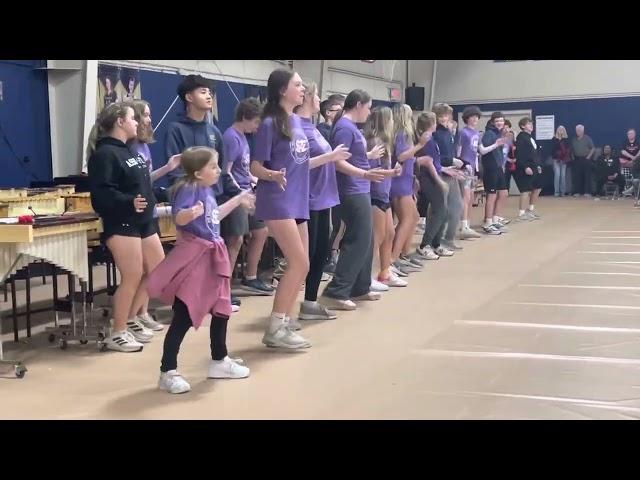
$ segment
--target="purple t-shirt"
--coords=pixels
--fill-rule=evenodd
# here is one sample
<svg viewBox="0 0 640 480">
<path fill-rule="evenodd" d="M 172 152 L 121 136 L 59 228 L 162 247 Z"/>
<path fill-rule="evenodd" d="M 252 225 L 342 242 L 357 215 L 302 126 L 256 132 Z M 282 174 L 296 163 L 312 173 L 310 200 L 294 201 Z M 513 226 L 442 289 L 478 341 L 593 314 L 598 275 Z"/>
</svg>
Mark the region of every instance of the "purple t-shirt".
<svg viewBox="0 0 640 480">
<path fill-rule="evenodd" d="M 251 190 L 250 159 L 250 149 L 245 135 L 231 126 L 223 133 L 224 158 L 228 165 L 231 165 L 231 174 L 242 190 Z"/>
<path fill-rule="evenodd" d="M 392 177 L 386 177 L 382 182 L 371 182 L 370 189 L 371 198 L 388 204 L 390 200 L 389 195 L 391 187 Z M 387 156 L 376 159 L 370 159 L 369 164 L 372 169 L 374 168 L 391 169 L 391 159 Z M 380 145 L 383 143 L 377 139 L 370 139 L 367 144 L 368 151 L 370 150 L 376 145 Z M 390 152 L 386 153 L 390 155 Z"/>
<path fill-rule="evenodd" d="M 299 219 L 309 219 L 309 143 L 303 129 L 301 119 L 297 115 L 293 114 L 289 117 L 292 135 L 291 140 L 283 136 L 277 129 L 273 117 L 267 117 L 262 121 L 255 138 L 254 160 L 264 163 L 265 168 L 276 171 L 286 168 L 287 185 L 284 192 L 277 182 L 259 180 L 256 189 L 256 206 L 255 217 L 260 220 Z"/>
<path fill-rule="evenodd" d="M 143 157 L 147 165 L 150 174 L 152 172 L 153 168 L 151 154 L 148 144 L 140 142 L 137 140 L 133 140 L 129 146 L 132 151 Z"/>
<path fill-rule="evenodd" d="M 413 195 L 413 184 L 415 157 L 411 157 L 402 164 L 403 168 L 401 176 L 393 177 L 391 181 L 390 197 L 394 198 Z M 411 148 L 412 147 L 405 132 L 399 132 L 396 136 L 394 146 L 394 150 L 392 160 L 392 167 L 396 165 L 398 156 Z"/>
<path fill-rule="evenodd" d="M 339 199 L 337 186 L 335 163 L 331 162 L 309 170 L 309 210 L 318 211 L 333 207 L 339 204 Z M 322 135 L 312 123 L 311 119 L 301 118 L 303 129 L 309 143 L 310 159 L 327 153 L 332 151 L 331 147 Z"/>
<path fill-rule="evenodd" d="M 467 162 L 472 166 L 474 174 L 478 172 L 478 146 L 480 138 L 479 132 L 469 127 L 465 127 L 460 131 L 459 142 L 461 149 L 461 159 Z"/>
<path fill-rule="evenodd" d="M 212 242 L 220 239 L 220 224 L 218 207 L 213 190 L 209 187 L 202 186 L 196 183 L 187 183 L 178 189 L 174 194 L 172 200 L 172 212 L 175 217 L 182 209 L 191 208 L 200 200 L 204 206 L 204 214 L 183 226 L 177 226 L 177 229 L 188 232 L 198 237 Z"/>
<path fill-rule="evenodd" d="M 417 157 L 424 156 L 430 156 L 433 160 L 434 167 L 437 173 L 441 173 L 442 167 L 440 160 L 440 152 L 439 147 L 436 141 L 432 139 L 416 154 Z M 425 167 L 421 167 L 420 171 L 423 174 L 429 175 Z"/>
<path fill-rule="evenodd" d="M 352 155 L 348 162 L 357 167 L 364 170 L 370 170 L 369 162 L 367 157 L 366 142 L 364 137 L 354 122 L 345 117 L 341 117 L 334 127 L 331 145 L 334 148 L 341 144 L 348 148 Z M 337 178 L 338 190 L 340 195 L 352 195 L 370 192 L 371 183 L 369 180 L 359 177 L 353 177 L 337 171 Z"/>
</svg>

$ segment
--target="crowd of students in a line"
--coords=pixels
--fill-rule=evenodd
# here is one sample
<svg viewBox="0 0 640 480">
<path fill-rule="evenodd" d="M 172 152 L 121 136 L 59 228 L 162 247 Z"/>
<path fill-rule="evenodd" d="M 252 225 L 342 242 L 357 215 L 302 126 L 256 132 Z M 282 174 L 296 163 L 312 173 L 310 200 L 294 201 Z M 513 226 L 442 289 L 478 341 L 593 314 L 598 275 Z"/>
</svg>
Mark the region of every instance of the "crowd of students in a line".
<svg viewBox="0 0 640 480">
<path fill-rule="evenodd" d="M 210 321 L 211 357 L 208 378 L 246 378 L 250 372 L 240 359 L 229 357 L 226 345 L 228 319 L 241 303 L 231 295 L 231 279 L 244 238 L 248 235 L 246 262 L 241 287 L 251 293 L 275 296 L 261 343 L 271 348 L 308 349 L 312 343 L 300 333 L 303 320 L 336 320 L 336 311 L 357 310 L 359 302 L 379 300 L 390 287 L 406 287 L 409 274 L 423 270 L 425 262 L 451 256 L 462 248 L 458 241 L 482 237 L 469 223 L 479 175 L 486 195 L 484 220 L 478 229 L 488 235 L 501 235 L 508 231 L 504 210 L 511 175 L 521 191 L 518 221 L 538 220 L 535 204 L 541 188 L 541 171 L 531 118 L 520 119 L 517 140 L 502 113 L 494 111 L 482 134 L 477 128 L 482 115 L 478 107 L 467 107 L 462 114 L 465 125 L 456 138 L 451 106 L 441 102 L 415 117 L 409 105 L 371 108 L 371 96 L 363 90 L 353 90 L 346 97 L 335 95 L 321 103 L 316 85 L 290 70 L 278 69 L 269 75 L 265 105 L 252 97 L 238 102 L 234 123 L 223 133 L 207 119 L 215 92 L 209 80 L 197 75 L 186 76 L 177 89 L 186 113 L 168 127 L 165 145 L 167 164 L 153 171 L 149 145 L 154 141 L 149 103 L 141 100 L 111 104 L 100 113 L 91 135 L 87 153 L 92 205 L 103 221 L 103 239 L 120 271 L 121 281 L 113 300 L 112 332 L 104 342 L 109 350 L 136 353 L 163 327 L 147 312 L 150 296 L 173 306 L 173 318 L 165 336 L 158 387 L 175 394 L 190 391 L 189 383 L 177 372 L 177 354 L 188 328 Z M 172 212 L 179 238 L 166 258 L 158 235 L 153 182 L 164 175 L 170 179 Z M 284 258 L 274 275 L 278 279 L 276 288 L 258 277 L 258 266 L 268 235 L 274 239 Z M 426 218 L 419 247 L 412 244 L 421 216 Z M 302 284 L 305 292 L 298 314 L 293 313 Z M 321 281 L 329 274 L 330 280 L 320 294 Z M 252 133 L 254 144 L 251 150 L 246 136 Z M 316 125 L 319 112 L 325 121 Z"/>
</svg>

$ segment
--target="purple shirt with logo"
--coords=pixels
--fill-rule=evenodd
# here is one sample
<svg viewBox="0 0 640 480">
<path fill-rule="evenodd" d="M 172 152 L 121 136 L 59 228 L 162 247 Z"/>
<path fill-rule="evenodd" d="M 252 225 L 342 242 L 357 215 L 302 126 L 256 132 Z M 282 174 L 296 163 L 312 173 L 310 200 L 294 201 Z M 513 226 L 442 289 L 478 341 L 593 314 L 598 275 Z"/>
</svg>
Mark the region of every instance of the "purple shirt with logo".
<svg viewBox="0 0 640 480">
<path fill-rule="evenodd" d="M 140 142 L 137 140 L 133 140 L 129 146 L 131 151 L 143 157 L 148 167 L 149 173 L 151 173 L 153 169 L 151 153 L 148 144 Z"/>
<path fill-rule="evenodd" d="M 389 203 L 390 199 L 389 195 L 391 187 L 392 177 L 386 177 L 382 182 L 371 182 L 370 190 L 371 198 L 385 203 Z M 391 160 L 389 156 L 384 156 L 376 159 L 370 159 L 369 162 L 371 168 L 391 169 Z M 376 138 L 377 139 L 370 139 L 367 145 L 369 151 L 376 145 L 382 145 L 382 142 Z M 389 151 L 386 155 L 390 155 Z"/>
<path fill-rule="evenodd" d="M 342 143 L 352 155 L 347 161 L 358 168 L 365 170 L 370 170 L 369 162 L 367 157 L 366 142 L 364 137 L 354 122 L 345 117 L 341 117 L 334 127 L 331 145 L 333 149 Z M 353 177 L 337 171 L 337 176 L 338 190 L 340 195 L 352 195 L 364 193 L 370 193 L 371 182 L 366 179 L 358 177 Z"/>
<path fill-rule="evenodd" d="M 244 190 L 251 190 L 250 160 L 250 151 L 248 142 L 244 134 L 240 132 L 232 126 L 225 131 L 223 136 L 224 154 L 225 161 L 231 166 L 230 172 L 240 188 Z"/>
<path fill-rule="evenodd" d="M 393 177 L 391 182 L 390 197 L 394 198 L 413 195 L 413 185 L 415 157 L 411 157 L 401 164 L 403 168 L 402 173 L 399 177 Z M 398 156 L 400 155 L 412 147 L 405 132 L 398 132 L 395 139 L 393 156 L 392 159 L 392 166 L 396 166 Z"/>
<path fill-rule="evenodd" d="M 200 216 L 184 226 L 177 225 L 177 229 L 191 233 L 198 237 L 212 242 L 220 239 L 220 230 L 219 211 L 213 190 L 209 187 L 203 186 L 196 183 L 187 183 L 179 188 L 173 195 L 172 204 L 172 210 L 174 217 L 183 209 L 191 208 L 200 200 L 204 206 L 204 214 Z"/>
<path fill-rule="evenodd" d="M 442 166 L 440 160 L 440 151 L 438 145 L 432 138 L 416 155 L 418 157 L 425 156 L 429 156 L 433 159 L 433 163 L 436 171 L 439 175 L 442 169 Z M 428 175 L 427 171 L 425 167 L 421 167 L 421 172 Z"/>
<path fill-rule="evenodd" d="M 335 163 L 330 162 L 316 168 L 310 169 L 309 176 L 309 210 L 318 211 L 333 207 L 339 204 L 339 199 L 337 185 Z M 331 147 L 322 135 L 312 123 L 311 119 L 301 118 L 303 130 L 309 142 L 310 158 L 313 158 L 328 153 L 332 151 Z"/>
<path fill-rule="evenodd" d="M 472 166 L 474 174 L 478 172 L 478 146 L 480 139 L 479 132 L 469 127 L 465 127 L 460 131 L 459 142 L 461 149 L 461 159 L 467 162 Z"/>
<path fill-rule="evenodd" d="M 254 160 L 261 162 L 269 170 L 278 171 L 286 167 L 287 184 L 284 192 L 277 182 L 259 180 L 256 189 L 256 206 L 255 217 L 260 220 L 301 219 L 309 219 L 309 143 L 303 129 L 301 119 L 293 113 L 289 118 L 292 135 L 291 140 L 283 136 L 277 129 L 273 117 L 268 117 L 263 120 L 257 132 L 255 140 Z"/>
</svg>

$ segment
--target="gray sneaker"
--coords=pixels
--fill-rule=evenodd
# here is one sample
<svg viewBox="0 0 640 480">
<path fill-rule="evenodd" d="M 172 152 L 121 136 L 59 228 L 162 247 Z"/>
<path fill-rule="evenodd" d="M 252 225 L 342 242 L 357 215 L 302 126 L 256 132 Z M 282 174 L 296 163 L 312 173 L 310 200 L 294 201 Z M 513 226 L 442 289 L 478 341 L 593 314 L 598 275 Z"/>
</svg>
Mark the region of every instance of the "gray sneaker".
<svg viewBox="0 0 640 480">
<path fill-rule="evenodd" d="M 305 304 L 305 302 L 301 303 L 300 311 L 298 318 L 300 320 L 330 320 L 337 319 L 337 315 L 326 307 L 322 305 L 317 302 L 311 305 Z"/>
<path fill-rule="evenodd" d="M 453 241 L 449 242 L 450 241 L 443 241 L 442 244 L 447 248 L 450 250 L 461 250 L 464 248 Z"/>
<path fill-rule="evenodd" d="M 530 210 L 526 213 L 528 213 L 530 217 L 531 216 L 533 220 L 537 220 L 541 218 L 540 215 L 535 212 L 535 211 Z"/>
<path fill-rule="evenodd" d="M 288 328 L 292 331 L 298 331 L 302 329 L 302 327 L 298 320 L 290 317 L 287 317 L 286 322 L 288 326 Z"/>
<path fill-rule="evenodd" d="M 307 340 L 290 330 L 287 324 L 283 324 L 274 332 L 270 332 L 267 330 L 263 336 L 262 343 L 268 347 L 275 348 L 280 348 L 295 349 L 308 348 L 312 345 Z"/>
</svg>

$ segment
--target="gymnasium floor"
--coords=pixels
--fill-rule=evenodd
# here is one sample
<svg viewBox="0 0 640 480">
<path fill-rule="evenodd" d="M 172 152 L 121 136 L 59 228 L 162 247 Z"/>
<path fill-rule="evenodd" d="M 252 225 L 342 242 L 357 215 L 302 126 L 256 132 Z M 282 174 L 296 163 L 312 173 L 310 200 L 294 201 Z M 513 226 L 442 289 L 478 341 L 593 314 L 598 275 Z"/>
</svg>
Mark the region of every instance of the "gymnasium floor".
<svg viewBox="0 0 640 480">
<path fill-rule="evenodd" d="M 193 386 L 190 394 L 172 395 L 156 390 L 163 332 L 139 354 L 100 353 L 94 345 L 72 345 L 65 351 L 47 343 L 44 333 L 36 333 L 28 345 L 5 342 L 5 356 L 25 360 L 29 371 L 24 379 L 0 378 L 0 418 L 79 419 L 628 419 L 640 417 L 640 320 L 640 211 L 633 208 L 630 200 L 600 201 L 543 197 L 539 203 L 542 220 L 521 224 L 512 222 L 509 234 L 462 243 L 465 249 L 453 257 L 428 263 L 423 272 L 411 275 L 409 288 L 388 291 L 381 301 L 362 304 L 357 312 L 342 312 L 336 321 L 303 323 L 303 332 L 315 345 L 303 352 L 284 352 L 263 347 L 260 341 L 272 298 L 245 298 L 241 311 L 232 318 L 228 342 L 232 355 L 242 357 L 253 372 L 248 380 L 206 380 L 208 361 L 208 327 L 188 334 L 179 359 L 180 370 Z M 509 198 L 510 217 L 517 211 L 517 197 Z M 477 225 L 482 215 L 479 207 L 473 211 Z M 2 331 L 9 332 L 8 321 Z"/>
</svg>

